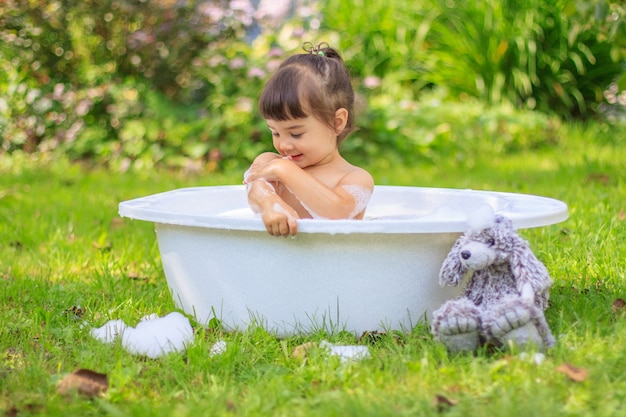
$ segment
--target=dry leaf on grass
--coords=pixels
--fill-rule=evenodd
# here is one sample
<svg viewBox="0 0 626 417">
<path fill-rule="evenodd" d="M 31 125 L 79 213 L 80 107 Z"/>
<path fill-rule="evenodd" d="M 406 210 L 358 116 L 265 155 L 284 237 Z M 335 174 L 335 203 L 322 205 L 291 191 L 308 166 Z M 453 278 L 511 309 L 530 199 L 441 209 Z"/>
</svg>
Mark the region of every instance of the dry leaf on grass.
<svg viewBox="0 0 626 417">
<path fill-rule="evenodd" d="M 368 344 L 373 345 L 379 342 L 389 336 L 391 336 L 393 341 L 398 345 L 402 344 L 402 340 L 400 336 L 396 333 L 391 333 L 376 331 L 365 331 L 357 340 L 357 344 L 361 345 L 364 344 Z"/>
<path fill-rule="evenodd" d="M 68 395 L 74 391 L 89 397 L 95 397 L 105 392 L 108 388 L 108 380 L 107 375 L 98 373 L 87 369 L 79 369 L 63 378 L 60 382 L 58 388 L 58 392 L 62 395 Z"/>
<path fill-rule="evenodd" d="M 608 174 L 602 173 L 590 173 L 585 179 L 585 183 L 587 184 L 596 183 L 606 185 L 610 184 L 611 178 Z"/>
<path fill-rule="evenodd" d="M 620 298 L 618 298 L 612 303 L 612 307 L 613 311 L 617 314 L 622 314 L 626 313 L 626 301 Z"/>
<path fill-rule="evenodd" d="M 582 368 L 576 367 L 572 365 L 567 363 L 563 363 L 563 364 L 556 368 L 556 371 L 564 374 L 571 380 L 575 382 L 581 382 L 585 381 L 588 377 L 588 370 Z"/>
<path fill-rule="evenodd" d="M 294 350 L 291 357 L 302 360 L 306 358 L 310 350 L 319 346 L 320 345 L 316 342 L 308 342 L 297 346 Z"/>
<path fill-rule="evenodd" d="M 434 402 L 434 406 L 437 410 L 439 412 L 443 412 L 452 407 L 457 405 L 458 403 L 457 401 L 450 399 L 443 395 L 439 394 L 435 396 Z"/>
<path fill-rule="evenodd" d="M 25 361 L 23 353 L 16 348 L 12 347 L 5 351 L 5 353 L 2 358 L 2 362 L 0 363 L 5 370 L 10 370 L 23 369 Z"/>
<path fill-rule="evenodd" d="M 84 308 L 78 305 L 76 305 L 65 310 L 65 314 L 66 314 L 70 317 L 76 319 L 82 319 L 83 316 L 85 312 Z"/>
<path fill-rule="evenodd" d="M 132 280 L 141 281 L 149 281 L 150 279 L 148 276 L 142 275 L 135 271 L 131 271 L 127 273 L 127 277 Z"/>
<path fill-rule="evenodd" d="M 101 251 L 110 251 L 112 248 L 112 243 L 107 241 L 108 242 L 103 242 L 93 241 L 92 244 L 93 247 Z"/>
<path fill-rule="evenodd" d="M 120 228 L 125 225 L 125 220 L 119 217 L 114 217 L 111 221 L 110 226 L 111 230 L 115 230 Z"/>
<path fill-rule="evenodd" d="M 365 344 L 363 343 L 371 344 L 375 344 L 379 342 L 382 338 L 386 336 L 386 332 L 372 331 L 365 331 L 357 340 L 358 345 L 359 344 Z"/>
</svg>

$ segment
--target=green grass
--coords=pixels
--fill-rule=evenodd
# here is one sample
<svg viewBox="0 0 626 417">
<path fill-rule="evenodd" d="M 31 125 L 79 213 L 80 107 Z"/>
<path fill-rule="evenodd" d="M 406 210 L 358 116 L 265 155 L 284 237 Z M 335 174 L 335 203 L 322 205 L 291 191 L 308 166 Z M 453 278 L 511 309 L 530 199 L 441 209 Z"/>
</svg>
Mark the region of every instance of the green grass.
<svg viewBox="0 0 626 417">
<path fill-rule="evenodd" d="M 194 325 L 198 336 L 187 352 L 150 360 L 128 354 L 119 344 L 105 345 L 90 337 L 89 328 L 119 317 L 132 325 L 147 313 L 165 314 L 175 309 L 162 272 L 152 224 L 117 219 L 119 201 L 184 186 L 240 183 L 241 173 L 226 175 L 187 175 L 156 171 L 137 174 L 117 174 L 73 164 L 23 157 L 0 156 L 0 409 L 6 415 L 90 415 L 185 416 L 190 415 L 381 416 L 437 415 L 548 416 L 626 416 L 626 318 L 612 311 L 613 300 L 626 297 L 624 282 L 626 267 L 626 196 L 624 131 L 600 125 L 562 127 L 559 145 L 538 149 L 499 154 L 484 149 L 480 154 L 442 156 L 437 166 L 418 160 L 414 166 L 399 166 L 381 158 L 368 166 L 379 184 L 410 185 L 484 189 L 540 194 L 560 199 L 569 204 L 570 218 L 561 224 L 522 231 L 555 280 L 547 316 L 558 342 L 540 366 L 514 352 L 479 352 L 475 355 L 450 355 L 434 340 L 424 324 L 398 337 L 387 335 L 370 345 L 371 359 L 345 365 L 321 351 L 313 350 L 305 362 L 291 357 L 292 350 L 301 343 L 325 339 L 337 343 L 357 343 L 353 335 L 344 333 L 302 335 L 280 340 L 258 328 L 224 334 Z M 56 392 L 60 378 L 81 367 L 108 374 L 110 388 L 102 398 L 90 399 L 77 395 L 66 398 Z M 564 362 L 588 370 L 588 378 L 576 383 L 557 370 Z M 209 349 L 218 338 L 229 342 L 223 355 L 209 357 Z M 440 395 L 452 401 L 452 406 L 436 400 Z M 73 308 L 79 306 L 85 311 L 78 319 Z"/>
</svg>

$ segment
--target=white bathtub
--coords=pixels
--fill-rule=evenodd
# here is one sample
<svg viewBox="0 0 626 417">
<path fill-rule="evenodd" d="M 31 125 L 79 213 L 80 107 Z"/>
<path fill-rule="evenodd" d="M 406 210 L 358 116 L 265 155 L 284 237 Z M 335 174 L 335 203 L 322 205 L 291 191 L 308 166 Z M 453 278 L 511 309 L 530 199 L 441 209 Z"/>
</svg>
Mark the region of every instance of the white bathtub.
<svg viewBox="0 0 626 417">
<path fill-rule="evenodd" d="M 438 272 L 444 259 L 457 237 L 467 229 L 466 215 L 485 204 L 491 205 L 495 212 L 509 216 L 517 228 L 539 227 L 559 222 L 567 218 L 567 207 L 562 201 L 530 195 L 466 190 L 390 186 L 376 186 L 364 220 L 299 220 L 299 234 L 294 239 L 269 236 L 260 218 L 249 211 L 244 186 L 216 186 L 179 189 L 119 203 L 119 212 L 121 216 L 155 223 L 159 247 L 166 278 L 176 304 L 203 324 L 216 317 L 228 329 L 243 328 L 253 323 L 281 335 L 321 330 L 331 331 L 346 330 L 359 334 L 365 331 L 384 330 L 408 330 L 448 299 L 457 295 L 461 289 L 441 288 L 438 284 Z"/>
</svg>

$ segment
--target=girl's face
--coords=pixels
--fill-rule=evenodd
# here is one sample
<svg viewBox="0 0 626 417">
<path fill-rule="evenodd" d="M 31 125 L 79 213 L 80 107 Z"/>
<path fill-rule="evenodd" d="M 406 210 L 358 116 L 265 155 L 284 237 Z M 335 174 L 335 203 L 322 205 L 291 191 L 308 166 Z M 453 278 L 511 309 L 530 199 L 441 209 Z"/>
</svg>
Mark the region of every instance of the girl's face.
<svg viewBox="0 0 626 417">
<path fill-rule="evenodd" d="M 292 119 L 283 121 L 271 120 L 266 120 L 273 137 L 273 143 L 274 147 L 281 156 L 285 158 L 290 159 L 301 168 L 323 164 L 330 161 L 337 153 L 337 131 L 314 117 L 309 116 L 304 118 Z"/>
</svg>

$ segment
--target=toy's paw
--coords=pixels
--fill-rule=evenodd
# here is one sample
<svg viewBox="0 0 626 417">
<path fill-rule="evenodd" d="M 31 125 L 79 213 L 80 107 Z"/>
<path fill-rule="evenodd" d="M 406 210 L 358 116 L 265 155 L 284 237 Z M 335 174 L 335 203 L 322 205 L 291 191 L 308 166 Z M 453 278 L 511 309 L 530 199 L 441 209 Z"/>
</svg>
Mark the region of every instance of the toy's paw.
<svg viewBox="0 0 626 417">
<path fill-rule="evenodd" d="M 533 345 L 539 350 L 544 350 L 545 347 L 541 336 L 536 326 L 531 322 L 528 323 L 511 331 L 499 338 L 500 342 L 505 346 L 514 345 L 521 348 L 528 346 Z"/>
<path fill-rule="evenodd" d="M 495 315 L 494 319 L 488 324 L 488 328 L 489 334 L 498 339 L 516 329 L 524 326 L 531 321 L 531 314 L 530 309 L 521 304 L 517 304 L 501 310 L 499 314 Z"/>
<path fill-rule="evenodd" d="M 532 319 L 532 313 L 530 308 L 521 304 L 516 305 L 509 305 L 507 309 L 500 311 L 493 320 L 489 320 L 487 325 L 489 334 L 504 346 L 508 346 L 512 344 L 521 348 L 531 345 L 535 345 L 537 349 L 544 350 L 544 344 L 543 339 L 540 333 Z"/>
<path fill-rule="evenodd" d="M 454 316 L 439 321 L 436 334 L 436 338 L 445 345 L 450 352 L 464 352 L 476 350 L 480 346 L 479 321 L 472 317 L 454 317 Z"/>
<path fill-rule="evenodd" d="M 446 346 L 447 350 L 452 353 L 471 352 L 479 348 L 480 344 L 480 336 L 478 331 L 452 335 L 438 335 L 437 339 Z"/>
<path fill-rule="evenodd" d="M 447 302 L 440 308 L 433 312 L 433 319 L 432 332 L 436 339 L 443 343 L 450 352 L 472 351 L 477 349 L 482 343 L 482 325 L 480 317 L 480 310 L 469 300 L 465 298 L 454 299 Z"/>
<path fill-rule="evenodd" d="M 468 333 L 477 332 L 479 328 L 479 324 L 477 319 L 473 317 L 466 317 L 453 316 L 449 317 L 443 318 L 438 322 L 438 330 L 439 334 L 444 335 L 455 335 Z"/>
</svg>

